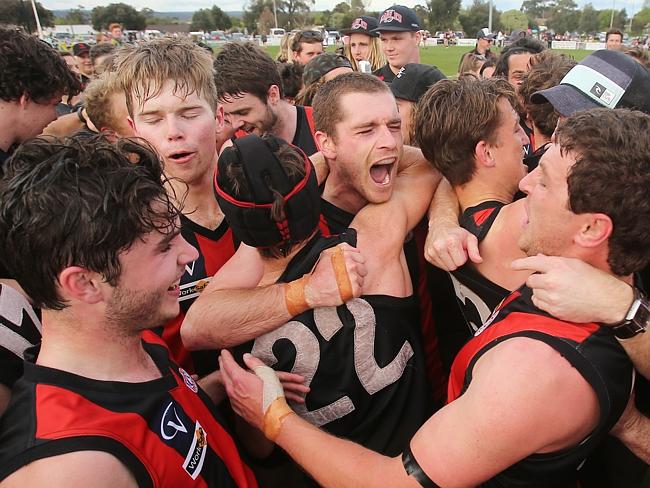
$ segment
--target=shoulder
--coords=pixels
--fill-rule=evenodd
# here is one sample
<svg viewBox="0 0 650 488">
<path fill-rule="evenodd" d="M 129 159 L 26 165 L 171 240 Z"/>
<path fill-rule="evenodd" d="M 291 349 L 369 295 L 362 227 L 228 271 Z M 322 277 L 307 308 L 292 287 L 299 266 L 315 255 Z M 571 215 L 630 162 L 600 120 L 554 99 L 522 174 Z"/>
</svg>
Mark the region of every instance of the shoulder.
<svg viewBox="0 0 650 488">
<path fill-rule="evenodd" d="M 27 486 L 92 486 L 96 488 L 126 488 L 137 487 L 136 481 L 128 469 L 113 455 L 99 451 L 78 451 L 36 460 L 18 470 L 4 480 L 1 486 L 5 488 L 23 488 Z"/>
</svg>

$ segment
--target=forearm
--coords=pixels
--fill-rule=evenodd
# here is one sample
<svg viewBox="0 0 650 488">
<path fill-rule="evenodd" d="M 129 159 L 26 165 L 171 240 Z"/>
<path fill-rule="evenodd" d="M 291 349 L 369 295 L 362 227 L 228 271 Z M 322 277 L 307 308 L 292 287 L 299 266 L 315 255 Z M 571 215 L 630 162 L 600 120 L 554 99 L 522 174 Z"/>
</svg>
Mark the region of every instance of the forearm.
<svg viewBox="0 0 650 488">
<path fill-rule="evenodd" d="M 625 427 L 615 434 L 632 452 L 646 463 L 650 464 L 650 419 L 640 414 L 637 410 L 631 421 L 626 423 Z"/>
<path fill-rule="evenodd" d="M 623 347 L 634 365 L 637 371 L 646 378 L 650 379 L 650 331 L 646 331 L 645 333 L 640 333 L 629 339 L 622 339 L 618 341 Z"/>
<path fill-rule="evenodd" d="M 294 414 L 287 417 L 283 420 L 281 431 L 275 441 L 321 485 L 328 488 L 354 486 L 359 488 L 384 487 L 389 486 L 393 488 L 419 486 L 413 480 L 408 478 L 399 458 L 390 458 L 365 448 L 350 441 L 338 438 L 321 430 Z"/>
<path fill-rule="evenodd" d="M 233 289 L 213 290 L 209 294 L 203 293 L 189 309 L 181 328 L 183 343 L 190 349 L 226 348 L 236 346 L 277 328 L 291 319 L 285 301 L 284 284 L 275 284 L 270 286 L 247 289 Z"/>
<path fill-rule="evenodd" d="M 452 187 L 446 179 L 442 178 L 437 187 L 430 205 L 428 214 L 429 218 L 429 227 L 433 226 L 448 225 L 458 227 L 458 221 L 460 210 L 458 200 Z"/>
</svg>

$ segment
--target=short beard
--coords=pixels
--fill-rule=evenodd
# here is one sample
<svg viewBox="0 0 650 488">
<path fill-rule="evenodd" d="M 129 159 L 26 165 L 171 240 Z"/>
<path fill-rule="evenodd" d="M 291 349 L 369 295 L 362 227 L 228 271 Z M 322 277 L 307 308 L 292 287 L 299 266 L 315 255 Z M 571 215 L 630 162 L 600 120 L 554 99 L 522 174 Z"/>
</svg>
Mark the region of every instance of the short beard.
<svg viewBox="0 0 650 488">
<path fill-rule="evenodd" d="M 163 300 L 160 291 L 136 291 L 117 286 L 106 308 L 106 322 L 111 331 L 122 337 L 131 337 L 139 335 L 144 330 L 160 326 L 173 317 L 163 317 L 161 313 L 161 307 Z"/>
<path fill-rule="evenodd" d="M 266 116 L 261 123 L 260 132 L 261 130 L 262 135 L 267 134 L 271 134 L 275 135 L 279 132 L 280 126 L 279 119 L 277 115 L 271 108 L 268 104 L 266 107 Z"/>
</svg>

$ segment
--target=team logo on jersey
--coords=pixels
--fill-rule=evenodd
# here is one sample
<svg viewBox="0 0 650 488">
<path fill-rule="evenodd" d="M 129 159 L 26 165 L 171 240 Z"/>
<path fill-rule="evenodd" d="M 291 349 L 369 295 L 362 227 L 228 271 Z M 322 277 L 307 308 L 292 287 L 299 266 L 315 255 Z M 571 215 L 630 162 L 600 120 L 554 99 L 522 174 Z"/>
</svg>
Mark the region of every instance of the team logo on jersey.
<svg viewBox="0 0 650 488">
<path fill-rule="evenodd" d="M 179 301 L 182 301 L 197 297 L 205 288 L 208 284 L 210 280 L 209 278 L 204 278 L 194 282 L 182 284 L 180 287 Z"/>
<path fill-rule="evenodd" d="M 184 369 L 179 367 L 178 372 L 179 370 L 179 372 L 183 378 L 185 384 L 189 389 L 195 393 L 198 393 L 198 388 L 197 384 L 190 374 L 185 371 Z"/>
<path fill-rule="evenodd" d="M 161 419 L 160 428 L 161 436 L 166 440 L 171 440 L 179 433 L 177 432 L 188 433 L 187 429 L 180 419 L 174 405 L 174 402 L 170 402 L 164 412 Z"/>
<path fill-rule="evenodd" d="M 402 15 L 391 8 L 390 10 L 385 11 L 381 17 L 379 22 L 380 24 L 389 23 L 393 21 L 394 20 L 401 24 L 402 20 Z"/>
<path fill-rule="evenodd" d="M 182 466 L 185 471 L 189 474 L 191 478 L 195 480 L 199 475 L 203 466 L 207 450 L 207 434 L 198 421 L 196 421 L 193 440 L 187 455 Z"/>
</svg>

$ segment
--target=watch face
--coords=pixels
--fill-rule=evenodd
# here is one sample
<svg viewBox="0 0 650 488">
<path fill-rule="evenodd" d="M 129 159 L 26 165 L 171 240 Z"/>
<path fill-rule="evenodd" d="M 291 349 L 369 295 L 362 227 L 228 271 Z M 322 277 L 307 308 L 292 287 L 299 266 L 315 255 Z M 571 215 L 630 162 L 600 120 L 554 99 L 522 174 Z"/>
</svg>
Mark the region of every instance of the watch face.
<svg viewBox="0 0 650 488">
<path fill-rule="evenodd" d="M 640 327 L 644 329 L 650 325 L 650 305 L 647 301 L 642 299 L 639 299 L 635 301 L 636 310 L 633 313 L 632 321 Z"/>
</svg>

